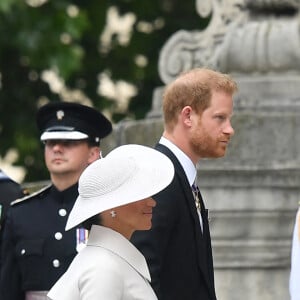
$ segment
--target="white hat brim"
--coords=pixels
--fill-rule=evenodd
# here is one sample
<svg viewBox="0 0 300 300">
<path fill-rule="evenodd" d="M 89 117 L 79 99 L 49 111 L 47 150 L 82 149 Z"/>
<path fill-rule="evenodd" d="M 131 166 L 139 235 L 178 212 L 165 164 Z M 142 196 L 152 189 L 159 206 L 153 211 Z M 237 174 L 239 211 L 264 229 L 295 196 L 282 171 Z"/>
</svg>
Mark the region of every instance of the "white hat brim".
<svg viewBox="0 0 300 300">
<path fill-rule="evenodd" d="M 138 145 L 125 145 L 117 148 L 110 152 L 105 158 L 97 160 L 87 167 L 79 179 L 79 195 L 69 216 L 66 226 L 66 230 L 71 229 L 89 218 L 106 210 L 144 199 L 154 195 L 162 190 L 171 183 L 174 175 L 174 168 L 172 163 L 168 157 L 161 153 L 149 147 Z"/>
</svg>

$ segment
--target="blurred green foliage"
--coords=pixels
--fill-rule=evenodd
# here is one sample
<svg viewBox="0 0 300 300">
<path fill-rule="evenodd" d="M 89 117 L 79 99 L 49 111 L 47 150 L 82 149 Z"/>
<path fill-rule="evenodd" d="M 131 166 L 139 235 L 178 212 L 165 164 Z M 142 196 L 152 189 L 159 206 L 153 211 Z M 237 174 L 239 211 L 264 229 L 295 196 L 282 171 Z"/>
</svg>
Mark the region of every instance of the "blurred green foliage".
<svg viewBox="0 0 300 300">
<path fill-rule="evenodd" d="M 47 83 L 41 79 L 41 73 L 45 70 L 53 69 L 63 78 L 66 85 L 69 89 L 79 89 L 93 101 L 93 105 L 100 110 L 108 109 L 112 111 L 113 122 L 118 122 L 124 118 L 141 119 L 150 110 L 153 91 L 155 87 L 162 85 L 158 73 L 157 66 L 160 49 L 171 35 L 180 29 L 193 30 L 203 29 L 207 24 L 208 20 L 202 20 L 197 14 L 195 8 L 195 0 L 182 1 L 178 0 L 75 0 L 71 1 L 63 0 L 50 0 L 39 6 L 29 6 L 29 2 L 34 3 L 34 0 L 0 0 L 0 142 L 0 154 L 3 158 L 9 148 L 17 148 L 19 152 L 19 159 L 14 164 L 25 166 L 27 173 L 25 182 L 48 179 L 48 173 L 44 165 L 43 152 L 35 122 L 35 116 L 38 105 L 38 99 L 44 97 L 50 100 L 60 100 L 59 95 L 53 92 Z M 133 97 L 126 112 L 113 112 L 113 102 L 97 94 L 98 80 L 98 74 L 107 70 L 111 75 L 112 80 L 123 80 L 136 86 L 138 90 L 137 95 Z M 110 47 L 107 52 L 100 52 L 100 37 L 106 25 L 107 10 L 112 6 L 117 7 L 120 16 L 130 13 L 134 13 L 136 18 L 130 40 L 127 45 L 122 45 L 114 35 Z M 161 25 L 150 32 L 140 31 L 138 25 L 141 21 L 152 25 L 159 21 Z M 136 55 L 142 55 L 147 58 L 148 63 L 144 66 L 140 66 L 135 63 Z M 70 8 L 77 8 L 77 13 L 72 15 Z M 68 40 L 63 42 L 63 37 Z"/>
</svg>

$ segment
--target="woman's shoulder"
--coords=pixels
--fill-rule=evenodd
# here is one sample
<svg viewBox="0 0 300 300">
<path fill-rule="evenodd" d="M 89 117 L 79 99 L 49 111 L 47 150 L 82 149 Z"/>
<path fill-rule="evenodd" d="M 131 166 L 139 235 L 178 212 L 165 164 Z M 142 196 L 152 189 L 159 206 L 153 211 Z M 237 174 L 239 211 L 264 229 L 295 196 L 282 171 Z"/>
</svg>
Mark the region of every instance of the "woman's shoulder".
<svg viewBox="0 0 300 300">
<path fill-rule="evenodd" d="M 108 249 L 100 246 L 87 246 L 77 255 L 76 259 L 79 266 L 82 265 L 88 266 L 89 268 L 93 268 L 95 269 L 100 268 L 103 270 L 105 269 L 118 268 L 120 261 L 120 259 L 119 255 Z"/>
</svg>

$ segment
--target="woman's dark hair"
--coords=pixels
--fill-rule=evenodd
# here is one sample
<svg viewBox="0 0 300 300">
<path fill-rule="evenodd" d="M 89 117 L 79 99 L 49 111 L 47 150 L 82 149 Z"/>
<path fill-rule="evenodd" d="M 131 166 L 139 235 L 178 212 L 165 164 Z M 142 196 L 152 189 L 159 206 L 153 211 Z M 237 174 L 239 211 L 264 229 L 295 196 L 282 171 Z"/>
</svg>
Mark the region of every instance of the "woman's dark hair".
<svg viewBox="0 0 300 300">
<path fill-rule="evenodd" d="M 93 224 L 94 225 L 102 225 L 102 222 L 100 214 L 98 214 L 93 216 L 81 223 L 82 227 L 83 227 L 88 230 L 90 230 Z"/>
</svg>

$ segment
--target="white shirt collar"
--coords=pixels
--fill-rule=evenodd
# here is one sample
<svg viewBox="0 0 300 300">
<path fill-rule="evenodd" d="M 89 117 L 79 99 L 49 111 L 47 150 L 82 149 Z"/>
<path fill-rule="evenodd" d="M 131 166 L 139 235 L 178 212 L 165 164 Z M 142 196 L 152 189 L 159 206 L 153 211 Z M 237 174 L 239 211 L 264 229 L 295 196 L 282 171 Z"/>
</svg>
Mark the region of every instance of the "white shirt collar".
<svg viewBox="0 0 300 300">
<path fill-rule="evenodd" d="M 160 139 L 159 143 L 169 148 L 179 161 L 183 168 L 188 180 L 191 186 L 194 182 L 196 178 L 197 172 L 196 166 L 194 165 L 192 161 L 185 153 L 169 140 L 162 136 Z"/>
</svg>

